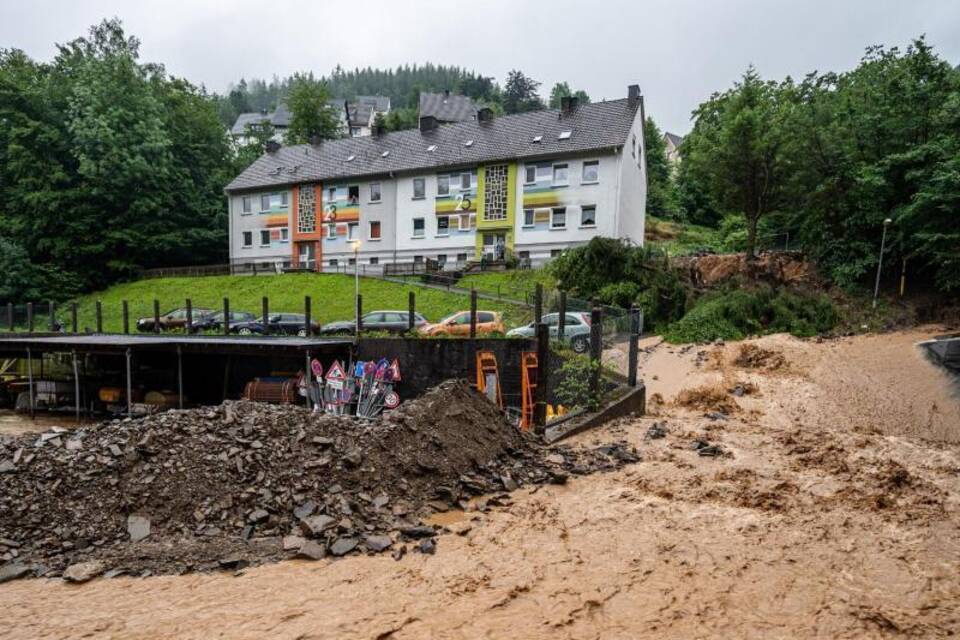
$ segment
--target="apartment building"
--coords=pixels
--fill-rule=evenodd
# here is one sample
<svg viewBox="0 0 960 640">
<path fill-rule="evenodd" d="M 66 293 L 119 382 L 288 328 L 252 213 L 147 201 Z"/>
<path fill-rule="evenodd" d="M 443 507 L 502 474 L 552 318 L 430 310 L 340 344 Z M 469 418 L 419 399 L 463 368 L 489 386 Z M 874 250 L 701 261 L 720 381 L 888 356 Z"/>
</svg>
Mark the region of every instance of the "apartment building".
<svg viewBox="0 0 960 640">
<path fill-rule="evenodd" d="M 475 120 L 442 124 L 434 118 L 421 118 L 419 129 L 287 147 L 275 146 L 227 185 L 231 260 L 275 269 L 290 266 L 315 270 L 339 269 L 356 261 L 365 266 L 436 260 L 450 267 L 486 256 L 495 259 L 509 254 L 539 264 L 598 235 L 643 242 L 646 188 L 643 134 L 643 101 L 635 84 L 624 99 L 581 105 L 574 99 L 565 99 L 560 109 L 496 117 L 487 109 L 479 108 Z"/>
</svg>

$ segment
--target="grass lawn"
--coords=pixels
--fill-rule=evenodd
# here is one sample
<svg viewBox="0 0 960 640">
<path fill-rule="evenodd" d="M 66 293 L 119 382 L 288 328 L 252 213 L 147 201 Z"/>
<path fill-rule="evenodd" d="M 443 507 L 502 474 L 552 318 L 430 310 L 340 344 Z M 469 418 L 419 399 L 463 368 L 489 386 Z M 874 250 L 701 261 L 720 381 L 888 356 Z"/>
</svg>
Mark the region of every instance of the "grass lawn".
<svg viewBox="0 0 960 640">
<path fill-rule="evenodd" d="M 650 244 L 658 245 L 667 249 L 671 255 L 676 256 L 689 254 L 701 249 L 710 249 L 722 253 L 724 249 L 722 239 L 718 229 L 690 224 L 684 224 L 673 221 L 648 216 L 646 222 L 646 241 Z"/>
<path fill-rule="evenodd" d="M 149 279 L 115 285 L 104 291 L 93 293 L 80 298 L 78 314 L 80 330 L 95 328 L 95 302 L 102 301 L 104 330 L 108 332 L 122 332 L 122 300 L 128 300 L 131 331 L 135 331 L 135 321 L 141 317 L 153 317 L 153 299 L 159 300 L 161 313 L 184 306 L 186 298 L 190 298 L 194 308 L 222 309 L 223 297 L 229 297 L 231 311 L 247 311 L 260 316 L 263 295 L 269 297 L 270 312 L 304 313 L 304 296 L 312 296 L 311 317 L 322 323 L 338 320 L 351 320 L 354 316 L 354 277 L 340 274 L 284 274 L 264 276 L 219 276 Z M 416 309 L 432 323 L 455 311 L 469 309 L 469 297 L 461 294 L 361 277 L 360 286 L 364 310 L 392 309 L 407 310 L 409 290 L 416 294 Z M 502 312 L 508 329 L 529 320 L 530 310 L 501 302 L 481 300 L 478 308 Z M 61 320 L 69 326 L 69 305 L 62 305 L 57 313 Z"/>
<path fill-rule="evenodd" d="M 478 291 L 521 300 L 526 299 L 526 294 L 534 291 L 537 283 L 543 284 L 545 290 L 549 291 L 556 288 L 556 282 L 552 275 L 545 269 L 526 269 L 513 271 L 491 272 L 465 275 L 456 286 L 467 289 L 474 288 Z"/>
</svg>

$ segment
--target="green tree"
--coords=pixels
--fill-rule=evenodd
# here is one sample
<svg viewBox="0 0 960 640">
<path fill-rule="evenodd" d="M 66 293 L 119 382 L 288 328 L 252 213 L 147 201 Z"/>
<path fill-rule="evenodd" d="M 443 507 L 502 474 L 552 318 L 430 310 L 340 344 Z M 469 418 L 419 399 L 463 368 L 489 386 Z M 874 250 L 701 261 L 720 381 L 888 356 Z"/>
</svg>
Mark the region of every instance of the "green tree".
<svg viewBox="0 0 960 640">
<path fill-rule="evenodd" d="M 502 95 L 503 110 L 508 114 L 520 113 L 544 108 L 544 103 L 538 92 L 541 83 L 528 77 L 518 70 L 510 70 Z"/>
<path fill-rule="evenodd" d="M 743 214 L 747 224 L 747 255 L 749 261 L 755 257 L 758 224 L 761 218 L 775 210 L 783 200 L 786 180 L 785 174 L 786 164 L 782 151 L 784 109 L 780 101 L 784 89 L 773 82 L 763 81 L 754 68 L 750 67 L 732 89 L 716 95 L 697 109 L 695 127 L 684 143 L 684 164 L 689 172 L 705 185 L 711 199 L 725 212 Z"/>
<path fill-rule="evenodd" d="M 553 109 L 559 109 L 561 105 L 561 98 L 573 96 L 577 98 L 579 104 L 590 104 L 590 96 L 583 90 L 572 91 L 567 82 L 560 82 L 555 84 L 551 90 L 549 100 L 549 107 Z"/>
<path fill-rule="evenodd" d="M 305 144 L 316 138 L 322 140 L 333 139 L 340 136 L 340 122 L 334 109 L 329 105 L 330 95 L 324 81 L 315 79 L 312 73 L 306 74 L 295 74 L 292 80 L 286 103 L 291 113 L 291 119 L 285 140 L 288 145 Z"/>
<path fill-rule="evenodd" d="M 675 197 L 670 165 L 667 158 L 665 145 L 662 133 L 652 118 L 647 117 L 644 124 L 644 141 L 646 152 L 647 186 L 647 205 L 646 209 L 649 214 L 661 217 L 673 217 L 675 212 Z"/>
</svg>

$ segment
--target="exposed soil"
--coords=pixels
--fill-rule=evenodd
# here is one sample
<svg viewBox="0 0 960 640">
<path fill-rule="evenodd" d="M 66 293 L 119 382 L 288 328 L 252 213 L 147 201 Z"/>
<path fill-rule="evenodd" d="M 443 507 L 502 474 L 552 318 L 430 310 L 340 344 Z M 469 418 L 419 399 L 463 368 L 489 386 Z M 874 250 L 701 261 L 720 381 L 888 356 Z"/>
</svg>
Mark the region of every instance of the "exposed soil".
<svg viewBox="0 0 960 640">
<path fill-rule="evenodd" d="M 640 369 L 651 393 L 664 399 L 652 407 L 659 415 L 625 420 L 575 438 L 568 447 L 587 452 L 622 440 L 637 448 L 643 460 L 614 472 L 573 477 L 565 486 L 529 484 L 500 499 L 497 508 L 452 513 L 434 555 L 413 553 L 396 563 L 384 554 L 314 562 L 294 560 L 247 569 L 239 575 L 221 572 L 162 577 L 97 579 L 78 587 L 55 580 L 19 580 L 0 585 L 0 609 L 6 612 L 4 633 L 15 638 L 119 637 L 344 638 L 814 638 L 949 637 L 960 631 L 960 410 L 953 380 L 919 353 L 914 343 L 941 330 L 936 328 L 819 342 L 774 335 L 747 343 L 782 355 L 787 366 L 774 370 L 736 366 L 741 344 L 683 348 L 646 341 Z M 726 391 L 742 409 L 737 414 L 712 416 L 676 403 L 680 392 L 707 385 Z M 736 396 L 732 390 L 749 382 L 756 390 Z M 720 455 L 702 455 L 705 447 L 717 447 Z"/>
<path fill-rule="evenodd" d="M 744 253 L 724 254 L 682 257 L 674 259 L 673 263 L 683 272 L 695 287 L 713 287 L 740 276 L 780 285 L 803 286 L 813 286 L 820 282 L 814 265 L 798 252 L 765 252 L 759 254 L 753 262 L 748 262 Z"/>
</svg>

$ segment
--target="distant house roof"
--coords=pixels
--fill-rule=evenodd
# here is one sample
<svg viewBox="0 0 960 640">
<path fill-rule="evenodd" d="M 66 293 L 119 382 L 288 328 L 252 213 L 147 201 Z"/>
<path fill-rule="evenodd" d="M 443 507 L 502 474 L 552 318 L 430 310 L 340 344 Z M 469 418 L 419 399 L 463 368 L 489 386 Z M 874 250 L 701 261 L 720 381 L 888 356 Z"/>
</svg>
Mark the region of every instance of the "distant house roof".
<svg viewBox="0 0 960 640">
<path fill-rule="evenodd" d="M 625 146 L 639 107 L 638 100 L 623 99 L 584 105 L 566 116 L 557 110 L 544 110 L 499 117 L 487 122 L 473 121 L 442 124 L 431 130 L 409 129 L 376 136 L 348 138 L 326 141 L 318 145 L 296 145 L 265 154 L 255 161 L 225 188 L 229 192 L 314 181 L 347 179 L 363 176 L 473 165 L 485 162 L 557 157 L 566 154 L 595 152 Z"/>
<path fill-rule="evenodd" d="M 373 105 L 358 102 L 348 104 L 348 117 L 350 126 L 369 126 L 374 110 Z"/>
<path fill-rule="evenodd" d="M 292 117 L 292 115 L 285 103 L 281 102 L 277 107 L 271 117 L 271 124 L 275 127 L 289 127 Z"/>
<path fill-rule="evenodd" d="M 391 108 L 391 99 L 387 96 L 373 95 L 375 96 L 356 96 L 356 102 L 358 103 L 371 106 L 375 112 L 389 112 Z"/>
<path fill-rule="evenodd" d="M 242 113 L 238 115 L 237 119 L 231 129 L 231 134 L 239 136 L 245 134 L 248 126 L 252 125 L 256 126 L 270 121 L 271 115 L 267 113 L 254 112 Z"/>
<path fill-rule="evenodd" d="M 675 147 L 679 147 L 683 140 L 683 137 L 673 133 L 669 132 L 664 132 L 664 138 L 672 143 Z"/>
<path fill-rule="evenodd" d="M 442 93 L 421 93 L 419 99 L 419 117 L 433 117 L 440 122 L 462 122 L 475 120 L 478 108 L 471 98 L 466 96 L 450 94 L 449 92 Z"/>
</svg>

